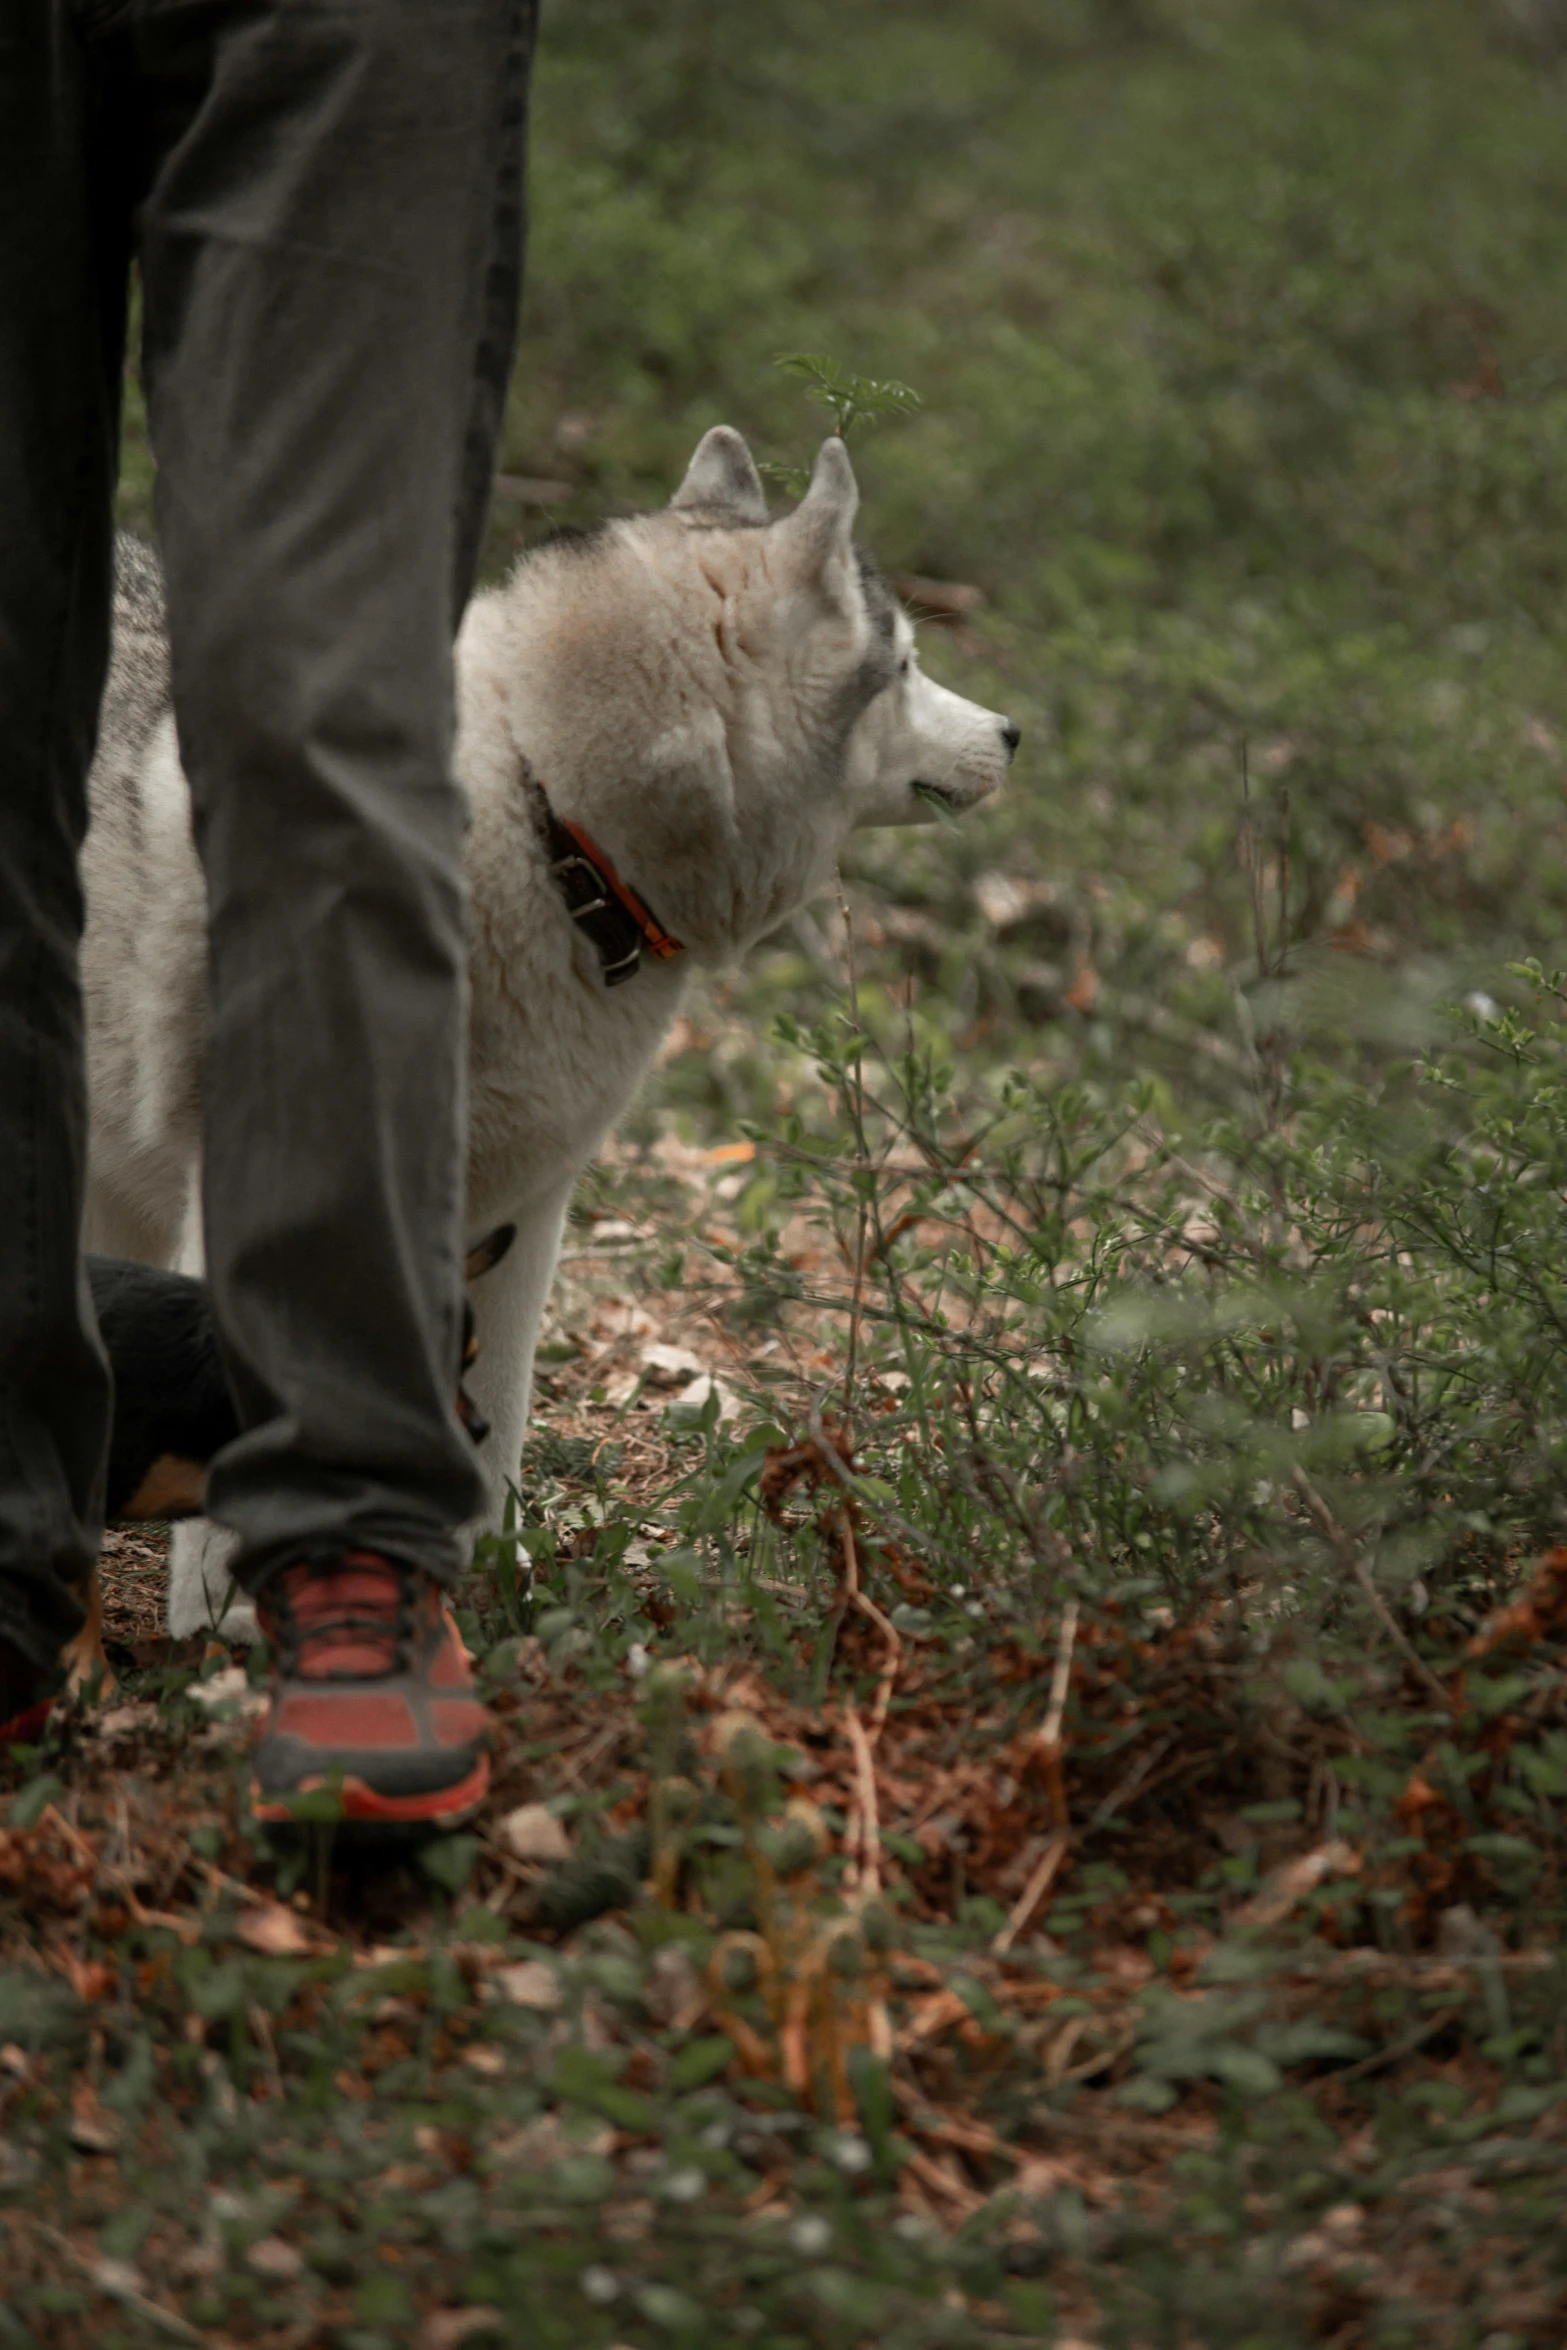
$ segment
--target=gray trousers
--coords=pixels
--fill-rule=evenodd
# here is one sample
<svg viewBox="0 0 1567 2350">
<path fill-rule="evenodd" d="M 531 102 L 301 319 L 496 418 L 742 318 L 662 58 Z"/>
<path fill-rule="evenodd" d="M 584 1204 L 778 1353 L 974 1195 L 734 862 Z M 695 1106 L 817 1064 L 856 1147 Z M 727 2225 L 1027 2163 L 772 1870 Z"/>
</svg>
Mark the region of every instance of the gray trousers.
<svg viewBox="0 0 1567 2350">
<path fill-rule="evenodd" d="M 462 1230 L 465 1013 L 464 804 L 451 774 L 453 634 L 472 581 L 510 366 L 521 257 L 524 120 L 536 0 L 5 0 L 0 10 L 0 1354 L 0 1634 L 45 1664 L 80 1621 L 74 1596 L 98 1546 L 109 1384 L 78 1263 L 85 1152 L 78 857 L 106 652 L 112 517 L 130 258 L 140 264 L 146 384 L 169 606 L 176 716 L 209 894 L 211 1031 L 205 1097 L 205 1243 L 216 1312 L 244 1433 L 213 1468 L 210 1510 L 241 1535 L 240 1581 L 251 1591 L 283 1560 L 372 1547 L 452 1576 L 455 1526 L 481 1503 L 474 1456 L 455 1416 Z"/>
</svg>

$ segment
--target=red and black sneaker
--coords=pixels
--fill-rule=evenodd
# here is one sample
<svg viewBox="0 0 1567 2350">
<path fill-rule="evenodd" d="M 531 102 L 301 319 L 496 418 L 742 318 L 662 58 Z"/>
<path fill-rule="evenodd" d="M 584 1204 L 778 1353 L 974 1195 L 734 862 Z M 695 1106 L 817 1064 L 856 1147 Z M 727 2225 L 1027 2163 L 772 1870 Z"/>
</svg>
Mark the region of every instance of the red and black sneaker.
<svg viewBox="0 0 1567 2350">
<path fill-rule="evenodd" d="M 59 1678 L 55 1673 L 37 1666 L 14 1643 L 0 1637 L 0 1751 L 14 1743 L 34 1743 L 41 1734 L 53 1709 L 54 1698 L 50 1693 Z"/>
<path fill-rule="evenodd" d="M 296 1799 L 321 1789 L 338 1795 L 344 1821 L 361 1824 L 446 1826 L 464 1819 L 481 1803 L 489 1784 L 488 1716 L 475 1695 L 466 1653 L 437 1583 L 424 1571 L 360 1551 L 329 1567 L 300 1561 L 273 1575 L 258 1600 L 258 1618 L 273 1652 L 271 1703 L 253 1754 L 252 1803 L 257 1818 L 281 1823 L 301 1816 Z"/>
</svg>

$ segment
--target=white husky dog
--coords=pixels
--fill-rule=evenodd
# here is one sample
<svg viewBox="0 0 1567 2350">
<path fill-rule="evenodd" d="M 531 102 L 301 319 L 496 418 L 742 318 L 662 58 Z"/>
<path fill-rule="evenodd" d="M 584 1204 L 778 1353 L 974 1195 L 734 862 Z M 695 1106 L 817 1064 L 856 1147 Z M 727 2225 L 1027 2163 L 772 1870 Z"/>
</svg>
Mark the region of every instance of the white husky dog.
<svg viewBox="0 0 1567 2350">
<path fill-rule="evenodd" d="M 926 792 L 962 812 L 997 790 L 1019 737 L 1010 723 L 921 675 L 909 622 L 851 536 L 859 494 L 842 440 L 827 440 L 799 506 L 772 522 L 746 442 L 724 426 L 705 435 L 669 508 L 538 547 L 469 608 L 457 645 L 457 770 L 471 798 L 472 949 L 467 1216 L 470 1233 L 515 1223 L 510 1254 L 474 1293 L 480 1355 L 472 1389 L 492 1428 L 483 1450 L 494 1523 L 520 1462 L 537 1334 L 572 1188 L 633 1096 L 679 1009 L 693 968 L 729 965 L 824 886 L 851 829 L 930 820 Z M 84 871 L 89 912 L 84 947 L 91 1116 L 89 1246 L 199 1271 L 199 1105 L 204 1047 L 204 895 L 174 735 L 153 564 L 134 549 L 124 566 Z M 255 1637 L 252 1610 L 231 1597 L 226 1540 L 199 1521 L 176 1534 L 168 1621 L 177 1635 L 220 1619 L 230 1635 Z"/>
</svg>

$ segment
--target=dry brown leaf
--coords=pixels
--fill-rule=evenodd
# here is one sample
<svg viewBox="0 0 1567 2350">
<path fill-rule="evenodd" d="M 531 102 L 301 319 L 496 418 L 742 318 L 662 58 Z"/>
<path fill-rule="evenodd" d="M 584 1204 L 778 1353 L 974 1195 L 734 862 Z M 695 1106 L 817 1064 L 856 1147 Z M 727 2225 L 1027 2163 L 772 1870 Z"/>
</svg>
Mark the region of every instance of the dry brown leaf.
<svg viewBox="0 0 1567 2350">
<path fill-rule="evenodd" d="M 707 1367 L 702 1358 L 689 1348 L 654 1340 L 641 1349 L 641 1360 L 650 1382 L 660 1385 L 676 1385 L 707 1374 Z"/>
<path fill-rule="evenodd" d="M 77 2078 L 72 2093 L 71 2143 L 78 2151 L 96 2155 L 110 2155 L 118 2149 L 122 2133 L 119 2119 L 100 2105 L 94 2084 L 86 2076 Z"/>
<path fill-rule="evenodd" d="M 103 1960 L 81 1960 L 68 1950 L 56 1949 L 50 1953 L 53 1962 L 69 1983 L 76 1996 L 86 2004 L 93 2004 L 107 1996 L 117 1985 L 116 1969 Z"/>
<path fill-rule="evenodd" d="M 265 1691 L 251 1689 L 247 1672 L 243 1666 L 225 1666 L 206 1680 L 192 1683 L 186 1692 L 190 1699 L 210 1712 L 221 1705 L 234 1704 L 246 1715 L 258 1714 L 265 1710 L 268 1701 Z"/>
<path fill-rule="evenodd" d="M 680 1408 L 703 1409 L 713 1397 L 717 1397 L 717 1414 L 720 1424 L 726 1424 L 738 1416 L 742 1408 L 738 1397 L 722 1382 L 704 1371 L 694 1378 L 673 1399 Z"/>
<path fill-rule="evenodd" d="M 563 1995 L 559 1981 L 553 1969 L 544 1960 L 525 1960 L 497 1969 L 491 1979 L 502 1996 L 515 2005 L 547 2012 L 561 2007 Z"/>
<path fill-rule="evenodd" d="M 419 2336 L 419 2350 L 459 2350 L 459 2346 L 481 2332 L 497 2330 L 503 2323 L 502 2311 L 491 2305 L 475 2306 L 431 2311 L 426 2317 Z"/>
<path fill-rule="evenodd" d="M 158 1718 L 158 1707 L 149 1701 L 133 1701 L 112 1707 L 93 1716 L 89 1724 L 92 1735 L 105 1742 L 132 1736 L 153 1726 Z"/>
<path fill-rule="evenodd" d="M 1549 1636 L 1567 1636 L 1567 1545 L 1552 1548 L 1538 1562 L 1527 1593 L 1519 1600 L 1490 1613 L 1468 1646 L 1467 1655 L 1478 1660 L 1509 1644 L 1534 1644 Z"/>
<path fill-rule="evenodd" d="M 497 1834 L 505 1849 L 517 1860 L 548 1863 L 568 1860 L 572 1850 L 565 1824 L 544 1804 L 535 1802 L 522 1805 L 509 1812 L 498 1824 Z"/>
<path fill-rule="evenodd" d="M 1328 1843 L 1285 1864 L 1270 1874 L 1256 1894 L 1235 1913 L 1235 1923 L 1253 1927 L 1267 1927 L 1280 1923 L 1300 1901 L 1328 1877 L 1359 1874 L 1362 1860 L 1353 1847 L 1339 1839 Z"/>
<path fill-rule="evenodd" d="M 298 2251 L 279 2237 L 271 2236 L 260 2239 L 249 2247 L 245 2255 L 246 2264 L 256 2275 L 275 2282 L 291 2282 L 303 2273 L 304 2259 Z"/>
<path fill-rule="evenodd" d="M 321 1955 L 335 1947 L 333 1939 L 301 1918 L 298 1913 L 277 1903 L 265 1903 L 241 1911 L 232 1929 L 235 1938 L 257 1953 L 270 1956 L 293 1957 Z"/>
</svg>

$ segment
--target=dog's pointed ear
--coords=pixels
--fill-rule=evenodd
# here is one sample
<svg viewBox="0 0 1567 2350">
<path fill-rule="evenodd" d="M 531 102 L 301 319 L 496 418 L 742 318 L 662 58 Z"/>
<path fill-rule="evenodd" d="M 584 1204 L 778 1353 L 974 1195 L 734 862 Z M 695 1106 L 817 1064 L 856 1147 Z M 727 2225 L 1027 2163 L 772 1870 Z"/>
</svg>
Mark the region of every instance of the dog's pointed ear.
<svg viewBox="0 0 1567 2350">
<path fill-rule="evenodd" d="M 684 479 L 671 502 L 672 510 L 697 509 L 716 512 L 738 524 L 763 524 L 768 519 L 765 492 L 753 458 L 743 437 L 730 426 L 716 426 L 707 432 L 694 453 Z"/>
<path fill-rule="evenodd" d="M 783 525 L 807 562 L 825 577 L 853 563 L 853 528 L 859 504 L 858 487 L 844 441 L 835 434 L 822 443 L 805 496 Z"/>
<path fill-rule="evenodd" d="M 499 1226 L 469 1248 L 465 1256 L 464 1269 L 465 1280 L 473 1281 L 492 1270 L 504 1258 L 516 1236 L 515 1224 L 507 1223 Z"/>
</svg>

